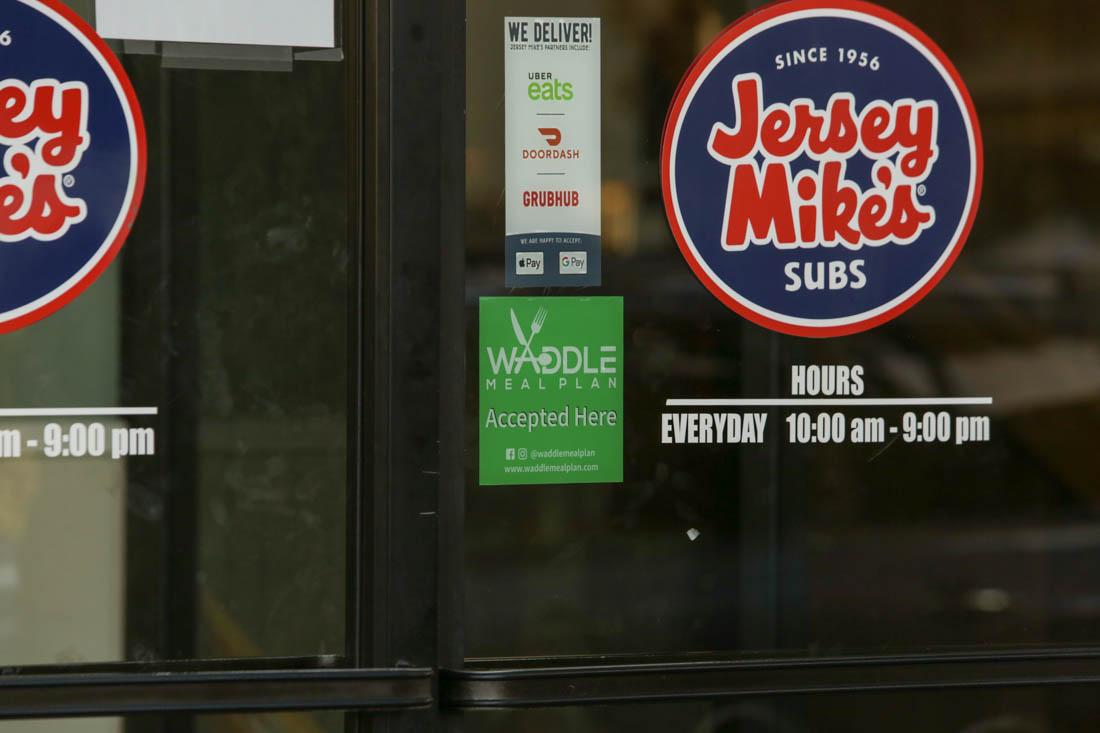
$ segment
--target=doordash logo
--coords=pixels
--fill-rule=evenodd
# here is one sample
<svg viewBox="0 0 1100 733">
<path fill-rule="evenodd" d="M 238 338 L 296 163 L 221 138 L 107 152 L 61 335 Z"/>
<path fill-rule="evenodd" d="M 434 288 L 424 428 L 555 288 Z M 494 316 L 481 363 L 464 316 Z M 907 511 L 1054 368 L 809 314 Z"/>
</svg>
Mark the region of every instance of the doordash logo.
<svg viewBox="0 0 1100 733">
<path fill-rule="evenodd" d="M 538 128 L 538 133 L 543 139 L 546 147 L 525 147 L 522 151 L 522 160 L 581 160 L 581 152 L 579 148 L 571 147 L 561 147 L 564 138 L 562 130 L 558 128 Z"/>
<path fill-rule="evenodd" d="M 539 133 L 545 138 L 548 145 L 552 147 L 556 147 L 561 144 L 562 138 L 561 130 L 557 128 L 539 128 Z"/>
<path fill-rule="evenodd" d="M 106 269 L 124 242 L 140 204 L 145 171 L 145 136 L 140 110 L 131 86 L 118 61 L 91 28 L 57 0 L 0 0 L 0 122 L 0 332 L 13 331 L 47 316 L 77 296 Z"/>
<path fill-rule="evenodd" d="M 962 249 L 976 213 L 981 185 L 982 151 L 977 117 L 963 82 L 940 48 L 906 20 L 873 4 L 852 0 L 793 0 L 750 14 L 724 31 L 692 66 L 673 100 L 662 145 L 662 178 L 668 220 L 685 259 L 705 286 L 728 307 L 760 325 L 788 334 L 823 337 L 856 333 L 889 321 L 912 307 L 942 279 Z"/>
</svg>

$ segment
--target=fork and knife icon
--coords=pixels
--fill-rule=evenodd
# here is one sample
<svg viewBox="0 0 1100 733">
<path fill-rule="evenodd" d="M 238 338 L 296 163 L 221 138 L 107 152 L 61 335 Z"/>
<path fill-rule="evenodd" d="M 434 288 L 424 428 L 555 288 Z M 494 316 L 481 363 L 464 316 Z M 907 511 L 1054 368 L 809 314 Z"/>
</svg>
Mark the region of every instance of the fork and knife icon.
<svg viewBox="0 0 1100 733">
<path fill-rule="evenodd" d="M 536 313 L 531 325 L 529 338 L 525 335 L 514 309 L 510 309 L 511 320 L 514 332 L 519 342 L 524 348 L 520 361 L 529 361 L 535 364 L 542 364 L 541 357 L 536 358 L 532 350 L 532 345 L 535 338 L 541 331 L 549 314 L 546 308 L 540 307 Z"/>
</svg>

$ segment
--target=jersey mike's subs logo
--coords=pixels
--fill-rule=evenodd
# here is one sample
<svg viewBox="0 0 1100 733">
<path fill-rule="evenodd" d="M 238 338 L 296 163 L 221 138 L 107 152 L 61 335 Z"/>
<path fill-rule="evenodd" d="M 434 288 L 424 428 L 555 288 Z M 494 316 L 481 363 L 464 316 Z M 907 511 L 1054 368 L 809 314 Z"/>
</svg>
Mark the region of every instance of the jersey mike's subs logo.
<svg viewBox="0 0 1100 733">
<path fill-rule="evenodd" d="M 772 5 L 733 24 L 706 49 L 686 75 L 672 103 L 662 146 L 662 176 L 666 208 L 672 231 L 690 267 L 711 292 L 731 309 L 772 330 L 803 336 L 837 336 L 866 330 L 896 317 L 922 299 L 946 273 L 962 248 L 978 208 L 982 163 L 980 133 L 972 102 L 956 70 L 933 42 L 907 21 L 875 5 L 852 0 L 794 1 Z"/>
<path fill-rule="evenodd" d="M 0 27 L 6 41 L 0 45 L 0 305 L 0 332 L 12 331 L 46 317 L 77 296 L 106 269 L 124 242 L 140 204 L 145 172 L 145 136 L 141 114 L 132 88 L 118 60 L 89 26 L 57 0 L 0 0 Z"/>
</svg>

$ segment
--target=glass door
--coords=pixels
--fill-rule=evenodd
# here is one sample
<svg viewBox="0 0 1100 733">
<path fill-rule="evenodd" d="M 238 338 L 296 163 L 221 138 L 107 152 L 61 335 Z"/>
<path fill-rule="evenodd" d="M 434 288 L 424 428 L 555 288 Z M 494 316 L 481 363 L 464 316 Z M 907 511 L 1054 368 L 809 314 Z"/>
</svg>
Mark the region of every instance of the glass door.
<svg viewBox="0 0 1100 733">
<path fill-rule="evenodd" d="M 391 347 L 406 330 L 430 331 L 402 309 L 411 280 L 399 255 L 391 256 L 389 173 L 392 155 L 414 144 L 384 125 L 392 103 L 379 50 L 390 45 L 389 9 L 358 2 L 131 3 L 126 0 L 2 0 L 0 27 L 4 232 L 37 211 L 42 221 L 4 254 L 46 247 L 62 252 L 106 221 L 120 155 L 131 153 L 141 200 L 117 257 L 62 309 L 1 335 L 0 463 L 0 717 L 4 731 L 328 731 L 369 729 L 432 707 L 434 656 L 420 655 L 396 629 L 401 613 L 435 613 L 427 603 L 388 568 L 430 578 L 435 557 L 410 560 L 394 537 L 413 530 L 433 544 L 434 527 L 412 527 L 389 498 L 412 470 L 395 467 L 411 440 L 381 406 L 404 389 L 410 354 Z M 14 211 L 20 182 L 60 156 L 71 139 L 74 147 L 52 207 Z M 64 213 L 71 228 L 46 241 L 41 229 Z M 56 91 L 63 103 L 17 115 Z M 9 268 L 3 276 L 10 296 L 19 283 Z"/>
<path fill-rule="evenodd" d="M 1097 231 L 1088 195 L 1100 173 L 1087 142 L 1095 132 L 1096 89 L 1079 69 L 1094 54 L 1083 18 L 1096 16 L 1086 5 L 1020 6 L 1006 14 L 988 3 L 916 3 L 572 2 L 467 2 L 466 353 L 465 670 L 455 676 L 454 704 L 560 708 L 466 715 L 469 730 L 1063 730 L 1098 713 L 1073 689 L 772 698 L 767 693 L 895 687 L 935 688 L 1081 679 L 1095 669 L 1090 559 L 1096 554 L 1095 464 L 1085 446 L 1097 391 L 1088 366 L 1096 343 L 1088 262 Z M 935 83 L 910 93 L 890 65 L 914 79 L 926 72 L 877 33 L 893 23 L 954 67 L 969 100 L 936 103 L 938 157 L 913 185 L 915 202 L 970 229 L 949 271 L 903 313 L 841 333 L 793 334 L 780 311 L 789 306 L 807 332 L 881 296 L 913 273 L 923 240 L 800 240 L 826 219 L 792 220 L 788 243 L 774 193 L 746 173 L 789 164 L 792 205 L 810 206 L 817 194 L 793 188 L 840 158 L 870 197 L 874 155 L 844 148 L 843 104 L 856 114 L 876 99 L 907 116 L 937 94 Z M 533 478 L 526 465 L 599 451 L 599 430 L 577 425 L 574 404 L 597 405 L 604 375 L 584 368 L 561 382 L 551 354 L 564 343 L 585 349 L 581 320 L 563 311 L 574 302 L 622 343 L 622 477 L 592 481 L 577 472 Z M 547 253 L 546 277 L 514 278 L 541 266 L 544 246 L 577 206 L 592 208 L 600 236 L 602 279 L 571 282 Z M 742 169 L 715 151 L 714 134 L 735 138 L 753 119 L 760 128 Z M 797 120 L 819 119 L 820 151 L 773 152 L 798 135 Z M 829 261 L 865 266 L 869 284 L 831 272 Z M 596 307 L 601 298 L 622 299 L 622 324 Z M 538 410 L 563 404 L 572 423 L 551 424 Z M 970 225 L 963 213 L 973 196 L 977 163 L 981 202 Z M 579 190 L 581 200 L 529 197 L 527 193 Z M 509 404 L 522 406 L 524 424 L 498 421 Z M 517 263 L 506 243 L 523 233 L 528 250 Z M 521 467 L 523 479 L 499 480 L 496 464 Z M 600 120 L 598 138 L 583 138 L 586 113 Z M 586 189 L 592 158 L 601 162 L 595 194 Z M 866 35 L 852 23 L 859 12 L 877 19 Z M 569 82 L 576 99 L 558 97 L 554 85 Z M 534 363 L 524 363 L 525 343 L 538 341 Z M 555 316 L 574 332 L 550 332 Z M 500 451 L 502 432 L 517 452 Z M 752 239 L 736 240 L 737 221 Z"/>
</svg>

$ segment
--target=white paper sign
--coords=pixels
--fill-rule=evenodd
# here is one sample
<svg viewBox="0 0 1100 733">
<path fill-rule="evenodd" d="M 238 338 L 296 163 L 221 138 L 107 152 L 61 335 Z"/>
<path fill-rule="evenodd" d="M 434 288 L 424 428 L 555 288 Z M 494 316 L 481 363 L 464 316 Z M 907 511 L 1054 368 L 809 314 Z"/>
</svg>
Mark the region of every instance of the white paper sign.
<svg viewBox="0 0 1100 733">
<path fill-rule="evenodd" d="M 535 18 L 509 17 L 504 22 L 506 58 L 506 286 L 511 287 L 574 286 L 600 285 L 601 276 L 601 85 L 600 18 Z"/>
<path fill-rule="evenodd" d="M 335 0 L 96 0 L 96 23 L 99 34 L 106 38 L 137 40 L 309 47 L 333 47 L 335 43 Z"/>
</svg>

